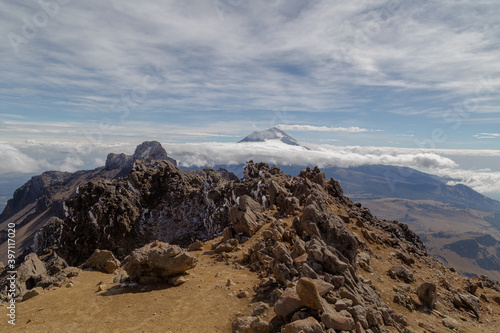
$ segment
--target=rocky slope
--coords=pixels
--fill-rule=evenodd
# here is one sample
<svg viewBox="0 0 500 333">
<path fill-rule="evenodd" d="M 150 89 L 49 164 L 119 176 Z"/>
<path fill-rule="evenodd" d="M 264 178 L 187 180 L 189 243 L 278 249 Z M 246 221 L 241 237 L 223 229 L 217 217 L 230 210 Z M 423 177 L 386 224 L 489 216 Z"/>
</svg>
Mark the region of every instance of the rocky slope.
<svg viewBox="0 0 500 333">
<path fill-rule="evenodd" d="M 84 280 L 90 276 L 70 266 L 75 265 L 114 272 L 113 282 L 94 283 L 98 295 L 107 296 L 114 305 L 117 314 L 123 306 L 128 316 L 133 316 L 151 331 L 164 331 L 167 327 L 173 331 L 272 332 L 298 333 L 303 332 L 439 332 L 451 329 L 466 332 L 495 332 L 500 308 L 500 286 L 483 276 L 469 280 L 428 257 L 421 239 L 403 223 L 375 218 L 369 210 L 345 197 L 339 183 L 333 178 L 328 180 L 318 168 L 304 170 L 296 177 L 286 175 L 278 168 L 262 163 L 246 163 L 243 180 L 236 180 L 228 173 L 207 169 L 196 172 L 182 171 L 169 161 L 147 159 L 134 161 L 125 178 L 94 180 L 80 187 L 78 192 L 64 202 L 65 220 L 52 219 L 36 234 L 37 255 L 31 254 L 17 269 L 22 272 L 17 289 L 19 300 L 26 299 L 19 308 L 33 316 L 18 328 L 39 331 L 60 331 L 59 326 L 42 321 L 31 309 L 63 294 L 60 286 L 90 285 Z M 127 312 L 127 303 L 117 302 L 124 293 L 138 294 L 126 302 L 137 302 L 167 320 L 143 319 L 142 315 Z M 192 315 L 196 324 L 206 320 L 207 327 L 196 326 L 180 310 L 192 303 L 183 293 L 197 299 L 197 308 L 208 310 Z M 152 308 L 142 299 L 150 295 L 176 298 L 174 308 L 167 302 L 158 303 Z M 208 318 L 213 315 L 206 305 L 229 311 L 223 322 L 215 323 Z M 100 326 L 90 324 L 94 330 L 110 330 L 110 317 L 103 317 Z M 6 270 L 0 275 L 2 299 L 6 300 Z M 222 271 L 228 283 L 212 285 Z M 73 329 L 83 328 L 88 322 L 82 319 Z M 244 288 L 234 289 L 236 277 Z M 163 242 L 181 245 L 191 253 Z M 204 299 L 197 296 L 196 290 L 203 291 Z M 130 331 L 129 326 L 111 329 Z M 220 272 L 212 276 L 214 267 Z M 178 313 L 174 318 L 167 313 Z M 102 304 L 96 299 L 92 304 Z"/>
</svg>

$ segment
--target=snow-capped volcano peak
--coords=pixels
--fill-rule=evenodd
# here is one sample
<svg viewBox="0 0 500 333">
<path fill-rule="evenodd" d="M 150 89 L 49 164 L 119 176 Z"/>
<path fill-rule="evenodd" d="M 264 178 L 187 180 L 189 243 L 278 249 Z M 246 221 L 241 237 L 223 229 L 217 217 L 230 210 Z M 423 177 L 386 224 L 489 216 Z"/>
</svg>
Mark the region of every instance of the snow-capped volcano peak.
<svg viewBox="0 0 500 333">
<path fill-rule="evenodd" d="M 238 143 L 245 142 L 264 142 L 273 140 L 277 140 L 289 145 L 300 146 L 297 140 L 296 140 L 281 130 L 275 127 L 274 127 L 261 131 L 255 131 L 240 141 Z"/>
</svg>

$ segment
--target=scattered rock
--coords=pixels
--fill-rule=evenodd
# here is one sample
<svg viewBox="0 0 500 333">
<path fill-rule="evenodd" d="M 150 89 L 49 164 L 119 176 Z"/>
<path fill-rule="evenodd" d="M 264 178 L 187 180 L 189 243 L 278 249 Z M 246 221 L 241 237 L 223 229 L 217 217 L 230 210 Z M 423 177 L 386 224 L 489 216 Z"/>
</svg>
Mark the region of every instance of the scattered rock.
<svg viewBox="0 0 500 333">
<path fill-rule="evenodd" d="M 232 333 L 270 333 L 271 329 L 269 323 L 265 322 L 261 318 L 253 316 L 246 316 L 244 317 L 240 317 L 235 320 L 232 325 Z"/>
<path fill-rule="evenodd" d="M 336 330 L 347 331 L 349 331 L 355 329 L 355 323 L 353 319 L 348 317 L 343 316 L 336 314 L 328 313 L 326 313 L 322 315 L 321 319 L 324 325 L 328 328 L 332 328 Z"/>
<path fill-rule="evenodd" d="M 388 274 L 391 278 L 396 279 L 402 280 L 406 283 L 413 283 L 414 279 L 413 274 L 410 270 L 401 265 L 394 265 L 396 266 L 392 266 L 388 271 Z"/>
<path fill-rule="evenodd" d="M 274 310 L 277 315 L 283 318 L 290 316 L 295 312 L 306 306 L 300 299 L 294 286 L 291 288 L 287 288 L 279 298 L 274 306 Z"/>
<path fill-rule="evenodd" d="M 457 321 L 456 320 L 449 317 L 446 317 L 442 319 L 442 324 L 446 327 L 450 329 L 455 331 L 459 329 L 458 328 L 459 326 Z"/>
<path fill-rule="evenodd" d="M 298 320 L 288 324 L 282 329 L 281 333 L 324 333 L 320 323 L 316 319 L 312 317 L 305 318 L 307 319 Z"/>
<path fill-rule="evenodd" d="M 429 323 L 418 322 L 418 326 L 419 326 L 430 333 L 440 333 L 440 332 L 437 328 L 432 325 L 428 324 Z"/>
<path fill-rule="evenodd" d="M 122 283 L 126 281 L 127 278 L 128 280 L 128 273 L 127 275 L 126 271 L 121 271 L 118 275 L 114 277 L 113 282 L 116 283 Z"/>
<path fill-rule="evenodd" d="M 198 251 L 202 250 L 203 244 L 203 242 L 199 240 L 196 240 L 195 242 L 190 245 L 189 244 L 188 251 Z"/>
<path fill-rule="evenodd" d="M 167 282 L 169 284 L 173 286 L 177 286 L 185 283 L 189 281 L 189 280 L 186 276 L 180 275 L 179 276 L 175 276 L 168 279 Z"/>
<path fill-rule="evenodd" d="M 39 287 L 35 287 L 37 288 L 34 288 L 25 292 L 22 297 L 22 301 L 25 301 L 39 295 L 43 292 L 43 288 Z"/>
<path fill-rule="evenodd" d="M 249 296 L 249 292 L 247 291 L 240 291 L 235 295 L 239 298 L 247 298 Z"/>
<path fill-rule="evenodd" d="M 107 250 L 102 250 L 96 249 L 93 253 L 81 267 L 84 268 L 89 268 L 100 271 L 104 273 L 108 273 L 109 274 L 114 272 L 120 265 L 120 261 L 117 260 L 111 251 Z"/>
</svg>

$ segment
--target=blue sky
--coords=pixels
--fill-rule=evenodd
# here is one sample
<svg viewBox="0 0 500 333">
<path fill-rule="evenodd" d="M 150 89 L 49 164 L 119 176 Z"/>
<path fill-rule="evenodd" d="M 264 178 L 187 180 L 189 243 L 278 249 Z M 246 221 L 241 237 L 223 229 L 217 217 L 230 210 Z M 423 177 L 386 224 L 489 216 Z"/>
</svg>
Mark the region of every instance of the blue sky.
<svg viewBox="0 0 500 333">
<path fill-rule="evenodd" d="M 109 151 L 131 150 L 140 142 L 153 139 L 169 145 L 211 142 L 236 142 L 252 131 L 278 126 L 302 142 L 319 145 L 455 150 L 454 156 L 469 156 L 473 159 L 499 154 L 500 142 L 500 11 L 497 1 L 353 1 L 251 0 L 115 1 L 44 0 L 40 1 L 5 1 L 0 4 L 0 32 L 3 39 L 0 50 L 0 153 L 4 161 L 0 175 L 15 171 L 38 172 L 47 168 L 72 169 L 98 165 Z M 496 170 L 489 157 L 481 168 Z M 78 156 L 68 156 L 77 150 Z"/>
</svg>

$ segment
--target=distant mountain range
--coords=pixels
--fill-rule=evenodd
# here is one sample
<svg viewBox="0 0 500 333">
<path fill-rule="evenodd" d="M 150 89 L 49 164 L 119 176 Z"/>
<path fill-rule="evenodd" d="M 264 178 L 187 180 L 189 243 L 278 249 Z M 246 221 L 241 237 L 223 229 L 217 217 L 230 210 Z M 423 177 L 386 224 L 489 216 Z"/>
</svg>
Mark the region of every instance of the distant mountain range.
<svg viewBox="0 0 500 333">
<path fill-rule="evenodd" d="M 328 179 L 332 177 L 339 181 L 346 195 L 368 207 L 373 213 L 381 218 L 397 220 L 408 224 L 424 239 L 431 255 L 437 257 L 467 274 L 486 274 L 495 279 L 500 280 L 500 207 L 500 202 L 486 197 L 464 185 L 449 186 L 444 179 L 409 168 L 385 165 L 365 165 L 350 168 L 330 167 L 322 169 Z M 4 223 L 13 222 L 18 225 L 19 244 L 25 248 L 33 245 L 33 235 L 53 216 L 64 218 L 64 202 L 73 196 L 81 186 L 98 179 L 116 179 L 127 176 L 134 165 L 134 161 L 166 160 L 176 164 L 158 142 L 147 142 L 138 146 L 134 155 L 118 154 L 109 153 L 105 166 L 92 170 L 72 173 L 52 171 L 34 177 L 17 190 L 0 217 L 0 230 L 5 230 Z M 243 143 L 267 143 L 278 142 L 293 146 L 301 146 L 299 142 L 284 132 L 276 128 L 271 128 L 267 130 L 254 132 L 238 142 Z M 239 165 L 217 165 L 212 167 L 226 178 L 234 180 L 243 176 L 243 164 Z M 282 171 L 293 176 L 297 175 L 305 168 L 312 165 L 280 165 Z M 4 249 L 5 233 L 0 231 L 0 254 Z M 487 234 L 491 236 L 486 243 L 482 237 Z M 199 168 L 182 168 L 186 170 L 194 170 Z"/>
</svg>

